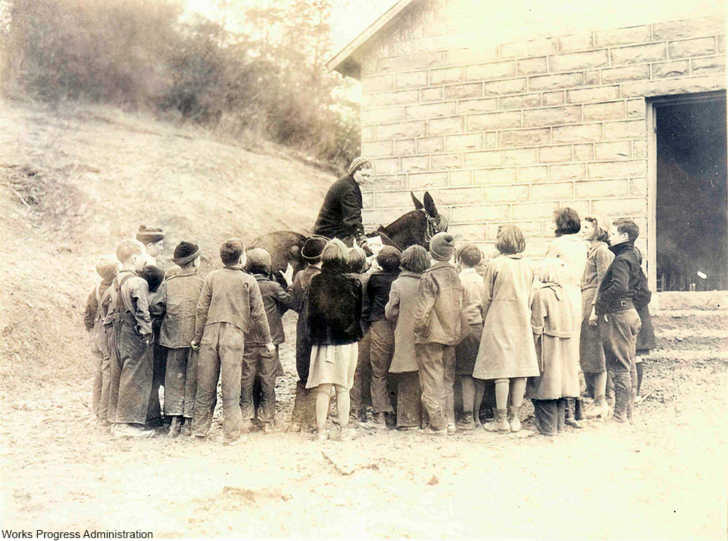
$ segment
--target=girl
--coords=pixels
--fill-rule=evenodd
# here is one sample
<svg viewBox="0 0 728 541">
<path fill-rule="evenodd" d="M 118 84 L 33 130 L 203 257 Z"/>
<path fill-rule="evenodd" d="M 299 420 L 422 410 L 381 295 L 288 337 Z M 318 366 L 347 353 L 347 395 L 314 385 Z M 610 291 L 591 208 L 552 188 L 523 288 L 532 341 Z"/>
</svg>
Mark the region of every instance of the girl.
<svg viewBox="0 0 728 541">
<path fill-rule="evenodd" d="M 574 324 L 573 306 L 568 299 L 561 284 L 566 266 L 558 259 L 548 258 L 542 262 L 537 273 L 537 277 L 541 284 L 536 290 L 533 296 L 531 322 L 539 365 L 540 376 L 528 379 L 528 396 L 533 401 L 536 426 L 539 432 L 544 435 L 553 435 L 562 430 L 565 420 L 566 399 L 579 396 L 578 356 L 576 352 L 579 329 Z"/>
<path fill-rule="evenodd" d="M 614 257 L 607 244 L 608 234 L 595 217 L 586 217 L 582 224 L 583 237 L 588 243 L 587 260 L 581 283 L 582 299 L 582 318 L 579 349 L 580 353 L 580 365 L 585 377 L 589 389 L 594 399 L 593 406 L 586 413 L 586 417 L 606 419 L 609 411 L 609 407 L 606 400 L 606 389 L 607 377 L 604 352 L 597 322 L 597 318 L 594 307 L 599 286 Z"/>
<path fill-rule="evenodd" d="M 397 401 L 396 424 L 398 429 L 407 430 L 419 427 L 421 423 L 421 406 L 419 376 L 414 341 L 414 310 L 417 303 L 417 292 L 421 274 L 428 268 L 430 263 L 428 253 L 422 246 L 412 245 L 402 253 L 401 262 L 402 271 L 392 284 L 388 302 L 385 308 L 386 319 L 395 323 L 394 340 L 394 354 L 389 372 L 395 375 L 397 382 Z"/>
<path fill-rule="evenodd" d="M 540 375 L 531 330 L 530 298 L 533 288 L 534 274 L 529 264 L 521 258 L 525 247 L 525 240 L 520 229 L 513 224 L 499 227 L 496 247 L 500 254 L 489 263 L 484 280 L 482 301 L 484 320 L 484 327 L 472 377 L 484 380 L 495 380 L 496 408 L 495 422 L 483 426 L 488 430 L 503 432 L 509 431 L 518 432 L 521 427 L 519 415 L 528 377 Z M 509 398 L 511 407 L 510 418 L 506 417 Z"/>
<path fill-rule="evenodd" d="M 347 246 L 337 238 L 327 243 L 321 255 L 322 263 L 321 272 L 312 278 L 309 293 L 308 325 L 311 341 L 310 367 L 306 388 L 315 390 L 315 414 L 319 441 L 327 438 L 325 428 L 332 386 L 336 389 L 338 422 L 341 430 L 341 439 L 351 439 L 351 433 L 347 430 L 349 418 L 350 402 L 349 392 L 353 384 L 357 360 L 357 342 L 361 337 L 362 285 L 356 278 L 348 275 Z"/>
</svg>

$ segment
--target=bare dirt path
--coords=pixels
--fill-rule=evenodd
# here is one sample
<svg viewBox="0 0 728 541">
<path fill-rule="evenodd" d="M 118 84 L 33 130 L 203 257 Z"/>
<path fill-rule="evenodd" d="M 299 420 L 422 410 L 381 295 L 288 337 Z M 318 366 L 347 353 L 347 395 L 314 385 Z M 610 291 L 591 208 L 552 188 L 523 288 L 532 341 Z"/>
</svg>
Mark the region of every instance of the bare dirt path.
<svg viewBox="0 0 728 541">
<path fill-rule="evenodd" d="M 301 435 L 254 433 L 237 446 L 223 447 L 218 425 L 208 443 L 159 437 L 144 441 L 119 440 L 97 431 L 86 406 L 90 382 L 65 383 L 33 389 L 24 397 L 3 396 L 2 451 L 2 527 L 50 530 L 135 529 L 154 531 L 155 536 L 318 537 L 351 536 L 409 538 L 477 537 L 602 538 L 722 538 L 726 532 L 726 452 L 728 448 L 728 424 L 725 410 L 728 369 L 724 361 L 685 363 L 654 361 L 647 367 L 645 391 L 661 391 L 639 406 L 634 426 L 593 422 L 583 431 L 571 431 L 554 440 L 522 434 L 502 436 L 481 432 L 434 440 L 418 433 L 358 431 L 361 436 L 352 442 L 318 444 Z M 284 402 L 291 390 L 293 366 L 289 348 L 283 357 L 287 375 L 280 385 Z M 283 426 L 288 411 L 280 411 L 279 420 Z"/>
</svg>

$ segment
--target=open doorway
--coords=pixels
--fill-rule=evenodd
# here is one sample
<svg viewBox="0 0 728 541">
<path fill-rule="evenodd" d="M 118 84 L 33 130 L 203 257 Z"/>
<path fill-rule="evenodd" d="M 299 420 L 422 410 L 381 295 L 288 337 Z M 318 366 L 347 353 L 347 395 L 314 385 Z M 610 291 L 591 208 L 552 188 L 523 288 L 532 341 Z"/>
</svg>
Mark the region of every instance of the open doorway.
<svg viewBox="0 0 728 541">
<path fill-rule="evenodd" d="M 657 163 L 656 204 L 656 277 L 658 291 L 679 291 L 728 289 L 728 187 L 726 175 L 726 100 L 724 92 L 700 96 L 689 96 L 656 100 L 654 106 Z"/>
</svg>

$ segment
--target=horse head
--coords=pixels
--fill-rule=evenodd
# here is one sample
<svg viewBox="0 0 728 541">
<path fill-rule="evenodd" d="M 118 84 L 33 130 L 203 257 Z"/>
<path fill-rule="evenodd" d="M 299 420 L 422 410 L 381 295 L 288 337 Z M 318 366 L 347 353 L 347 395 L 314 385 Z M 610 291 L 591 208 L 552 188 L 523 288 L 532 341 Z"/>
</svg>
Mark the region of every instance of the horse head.
<svg viewBox="0 0 728 541">
<path fill-rule="evenodd" d="M 448 221 L 446 217 L 442 215 L 440 215 L 433 199 L 429 192 L 425 192 L 424 197 L 424 204 L 417 199 L 413 192 L 410 193 L 416 210 L 423 211 L 427 219 L 427 229 L 425 237 L 426 243 L 437 233 L 447 231 L 448 227 Z"/>
</svg>

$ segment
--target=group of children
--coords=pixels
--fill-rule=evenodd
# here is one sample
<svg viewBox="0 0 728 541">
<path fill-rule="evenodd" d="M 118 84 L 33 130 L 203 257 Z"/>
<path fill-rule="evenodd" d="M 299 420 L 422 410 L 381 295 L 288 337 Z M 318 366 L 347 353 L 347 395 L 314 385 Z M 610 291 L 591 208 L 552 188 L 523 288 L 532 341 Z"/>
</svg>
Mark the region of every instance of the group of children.
<svg viewBox="0 0 728 541">
<path fill-rule="evenodd" d="M 223 267 L 200 278 L 198 246 L 184 241 L 174 249 L 174 267 L 163 273 L 155 264 L 164 235 L 159 229 L 140 228 L 136 240 L 123 240 L 116 249 L 116 261 L 103 257 L 96 267 L 101 280 L 89 296 L 85 318 L 98 360 L 92 404 L 99 421 L 123 436 L 151 437 L 160 423 L 159 386 L 164 385 L 163 413 L 170 420 L 169 435 L 206 438 L 221 385 L 224 441 L 231 444 L 256 426 L 269 433 L 275 422 L 275 379 L 282 374 L 278 348 L 285 339 L 281 317 L 290 308 L 298 313 L 296 332 L 296 367 L 299 378 L 289 431 L 315 430 L 317 439 L 326 439 L 330 397 L 336 395 L 338 438 L 351 439 L 350 418 L 377 428 L 421 429 L 436 436 L 480 427 L 485 404 L 492 410 L 492 420 L 482 427 L 499 432 L 519 432 L 523 399 L 532 399 L 538 432 L 555 436 L 567 423 L 578 428 L 580 416 L 607 417 L 612 411 L 605 399 L 609 378 L 614 388 L 613 418 L 619 422 L 631 418 L 636 370 L 636 342 L 641 323 L 637 310 L 644 308 L 641 259 L 633 244 L 640 231 L 630 219 L 612 222 L 609 233 L 591 217 L 584 220 L 586 236 L 578 234 L 582 224 L 573 209 L 561 209 L 556 213 L 557 237 L 545 259 L 535 264 L 523 258 L 525 239 L 517 225 L 502 226 L 497 233 L 497 256 L 486 263 L 478 246 L 467 244 L 456 249 L 453 235 L 440 232 L 430 240 L 429 250 L 415 244 L 403 250 L 385 245 L 371 263 L 362 249 L 314 235 L 300 249 L 307 265 L 286 288 L 271 275 L 271 255 L 260 247 L 246 251 L 240 239 L 227 240 L 219 249 Z M 580 400 L 584 378 L 595 401 L 591 411 L 584 413 Z M 371 395 L 372 419 L 365 401 Z"/>
</svg>

